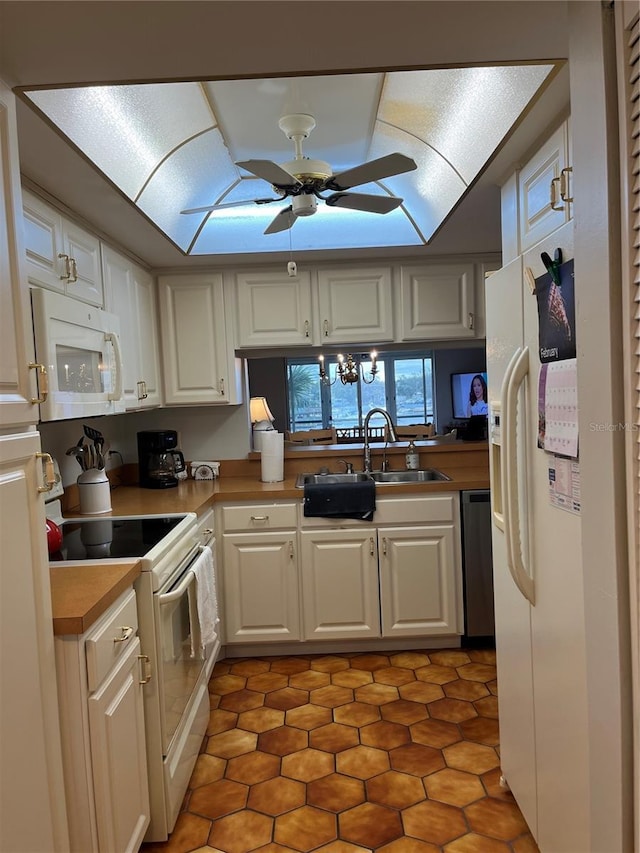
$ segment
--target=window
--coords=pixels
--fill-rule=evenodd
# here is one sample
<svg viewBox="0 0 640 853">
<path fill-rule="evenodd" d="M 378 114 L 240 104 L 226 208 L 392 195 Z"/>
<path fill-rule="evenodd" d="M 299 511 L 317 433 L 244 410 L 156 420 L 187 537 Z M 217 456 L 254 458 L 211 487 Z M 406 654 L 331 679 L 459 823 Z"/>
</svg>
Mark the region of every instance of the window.
<svg viewBox="0 0 640 853">
<path fill-rule="evenodd" d="M 328 386 L 320 382 L 318 360 L 309 358 L 286 359 L 289 427 L 292 431 L 319 428 L 344 428 L 361 427 L 367 412 L 376 406 L 387 410 L 396 424 L 426 423 L 434 421 L 433 361 L 431 353 L 380 353 L 377 360 L 378 373 L 372 383 L 359 382 L 345 386 L 339 379 Z M 332 381 L 335 376 L 337 356 L 325 356 L 325 368 Z M 362 360 L 362 367 L 365 377 L 370 378 L 371 361 Z"/>
</svg>

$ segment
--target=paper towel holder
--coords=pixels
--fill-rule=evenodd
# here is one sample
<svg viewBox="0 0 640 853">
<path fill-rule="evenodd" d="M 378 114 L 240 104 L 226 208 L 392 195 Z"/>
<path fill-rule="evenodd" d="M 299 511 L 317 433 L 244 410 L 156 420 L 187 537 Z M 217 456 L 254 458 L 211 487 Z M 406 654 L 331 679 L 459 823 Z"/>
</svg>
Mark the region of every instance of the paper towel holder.
<svg viewBox="0 0 640 853">
<path fill-rule="evenodd" d="M 273 423 L 274 417 L 270 410 L 265 397 L 250 397 L 250 417 L 253 428 L 253 449 L 260 452 L 262 448 L 261 444 L 262 438 L 261 433 L 267 431 L 274 431 Z"/>
</svg>

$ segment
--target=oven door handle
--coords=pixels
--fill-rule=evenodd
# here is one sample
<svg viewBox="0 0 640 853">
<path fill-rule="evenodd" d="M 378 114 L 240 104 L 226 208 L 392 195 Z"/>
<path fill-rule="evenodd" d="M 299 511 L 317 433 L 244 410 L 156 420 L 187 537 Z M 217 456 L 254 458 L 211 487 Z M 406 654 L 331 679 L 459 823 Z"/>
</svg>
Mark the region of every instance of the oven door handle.
<svg viewBox="0 0 640 853">
<path fill-rule="evenodd" d="M 179 585 L 169 593 L 162 594 L 158 596 L 159 605 L 161 606 L 174 602 L 182 597 L 184 593 L 193 582 L 195 579 L 195 573 L 190 568 L 185 574 L 185 576 Z"/>
</svg>

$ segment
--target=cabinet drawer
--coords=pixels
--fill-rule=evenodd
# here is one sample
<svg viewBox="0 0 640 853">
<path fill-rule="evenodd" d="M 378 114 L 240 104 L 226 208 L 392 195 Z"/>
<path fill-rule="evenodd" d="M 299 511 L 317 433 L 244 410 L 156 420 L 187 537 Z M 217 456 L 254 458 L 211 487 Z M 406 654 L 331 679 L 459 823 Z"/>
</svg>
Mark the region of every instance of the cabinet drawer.
<svg viewBox="0 0 640 853">
<path fill-rule="evenodd" d="M 378 499 L 374 519 L 377 524 L 399 523 L 404 524 L 442 522 L 454 520 L 455 505 L 458 499 L 458 493 L 448 493 L 435 495 L 415 497 Z"/>
<path fill-rule="evenodd" d="M 222 507 L 222 518 L 224 531 L 241 530 L 261 530 L 297 527 L 296 503 L 287 503 L 285 504 L 267 504 L 228 506 Z"/>
<path fill-rule="evenodd" d="M 136 637 L 138 624 L 135 593 L 131 589 L 121 597 L 110 609 L 96 628 L 87 638 L 85 642 L 88 688 L 90 692 L 96 690 L 115 664 L 127 650 Z"/>
</svg>

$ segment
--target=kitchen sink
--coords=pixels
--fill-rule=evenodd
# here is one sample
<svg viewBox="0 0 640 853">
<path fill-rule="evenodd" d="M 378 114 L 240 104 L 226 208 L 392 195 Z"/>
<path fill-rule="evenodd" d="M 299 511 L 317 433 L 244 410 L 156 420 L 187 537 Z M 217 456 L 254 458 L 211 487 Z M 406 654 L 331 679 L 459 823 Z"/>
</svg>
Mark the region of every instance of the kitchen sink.
<svg viewBox="0 0 640 853">
<path fill-rule="evenodd" d="M 363 482 L 372 478 L 371 475 L 360 472 L 354 473 L 329 473 L 317 474 L 305 473 L 297 475 L 296 484 L 296 488 L 304 488 L 305 485 L 312 484 L 334 484 Z"/>
<path fill-rule="evenodd" d="M 349 473 L 329 473 L 317 474 L 305 473 L 297 475 L 296 488 L 303 488 L 308 484 L 332 484 L 364 482 L 370 479 L 379 484 L 396 484 L 438 481 L 449 481 L 450 477 L 435 469 L 425 469 L 421 470 L 383 471 L 377 471 L 367 474 L 363 472 Z"/>
<path fill-rule="evenodd" d="M 436 469 L 425 469 L 421 470 L 381 471 L 372 472 L 371 476 L 376 483 L 387 484 L 399 484 L 419 482 L 442 481 L 449 481 L 451 478 Z"/>
</svg>

